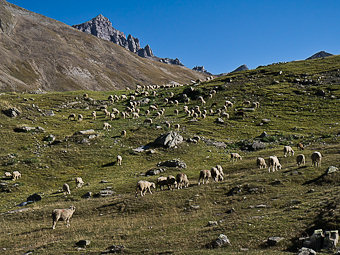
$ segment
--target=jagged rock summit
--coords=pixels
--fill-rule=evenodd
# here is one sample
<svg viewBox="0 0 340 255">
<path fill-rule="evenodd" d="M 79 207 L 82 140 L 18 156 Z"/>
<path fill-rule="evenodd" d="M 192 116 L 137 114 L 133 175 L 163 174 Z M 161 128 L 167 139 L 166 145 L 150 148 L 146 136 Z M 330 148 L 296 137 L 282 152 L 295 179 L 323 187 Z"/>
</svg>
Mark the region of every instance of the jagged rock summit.
<svg viewBox="0 0 340 255">
<path fill-rule="evenodd" d="M 236 72 L 249 70 L 250 69 L 246 66 L 248 65 L 242 65 L 240 66 L 233 71 L 231 72 Z"/>
<path fill-rule="evenodd" d="M 101 14 L 87 22 L 80 24 L 71 26 L 77 29 L 86 33 L 91 34 L 97 37 L 114 43 L 119 45 L 132 52 L 135 53 L 141 57 L 147 58 L 164 63 L 168 64 L 179 65 L 183 66 L 183 65 L 178 58 L 174 59 L 166 58 L 161 58 L 154 56 L 151 46 L 147 45 L 143 48 L 141 48 L 139 39 L 133 37 L 130 33 L 127 38 L 124 33 L 114 28 L 110 20 Z"/>
<path fill-rule="evenodd" d="M 333 54 L 323 51 L 319 51 L 321 52 L 318 52 L 311 56 L 306 59 L 307 60 L 315 59 L 318 58 L 322 58 L 330 56 L 333 56 Z"/>
<path fill-rule="evenodd" d="M 207 71 L 204 67 L 205 66 L 194 66 L 196 67 L 192 68 L 192 70 L 203 73 L 210 75 L 211 75 L 211 73 Z"/>
</svg>

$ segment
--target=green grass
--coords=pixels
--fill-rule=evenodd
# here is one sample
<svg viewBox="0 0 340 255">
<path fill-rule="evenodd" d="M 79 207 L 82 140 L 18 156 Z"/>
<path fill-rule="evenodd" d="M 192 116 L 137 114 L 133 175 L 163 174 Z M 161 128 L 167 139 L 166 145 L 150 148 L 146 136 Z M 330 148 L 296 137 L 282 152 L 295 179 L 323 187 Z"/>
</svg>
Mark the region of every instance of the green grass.
<svg viewBox="0 0 340 255">
<path fill-rule="evenodd" d="M 91 120 L 91 112 L 106 101 L 110 94 L 130 94 L 126 91 L 94 92 L 90 91 L 58 92 L 40 95 L 32 94 L 6 93 L 0 95 L 0 110 L 15 106 L 23 112 L 19 117 L 12 119 L 2 115 L 1 122 L 0 172 L 19 170 L 23 177 L 17 181 L 3 180 L 11 187 L 12 193 L 0 192 L 0 249 L 6 248 L 6 254 L 21 254 L 33 249 L 35 254 L 84 254 L 73 246 L 80 239 L 89 239 L 93 242 L 86 250 L 87 254 L 97 254 L 114 244 L 125 245 L 127 253 L 139 253 L 154 254 L 164 252 L 179 254 L 288 254 L 296 250 L 295 241 L 315 228 L 329 225 L 339 227 L 339 218 L 328 216 L 318 220 L 318 214 L 327 207 L 327 202 L 338 201 L 339 195 L 338 176 L 326 181 L 305 183 L 322 175 L 329 165 L 339 166 L 339 101 L 331 96 L 339 97 L 339 84 L 330 82 L 333 74 L 327 76 L 328 71 L 332 72 L 339 67 L 339 56 L 323 59 L 274 65 L 218 78 L 210 82 L 204 82 L 198 86 L 204 95 L 208 95 L 210 90 L 215 89 L 217 93 L 203 108 L 210 109 L 215 102 L 221 108 L 226 99 L 233 101 L 237 109 L 242 108 L 245 100 L 260 101 L 260 108 L 241 119 L 234 115 L 234 109 L 228 110 L 230 117 L 223 126 L 215 123 L 216 115 L 194 122 L 183 113 L 183 104 L 179 104 L 180 115 L 174 116 L 175 105 L 164 105 L 164 97 L 168 97 L 171 90 L 176 96 L 186 88 L 159 89 L 157 98 L 150 95 L 151 103 L 166 109 L 165 116 L 154 120 L 154 125 L 144 125 L 144 113 L 148 106 L 141 107 L 141 119 L 119 119 L 112 121 L 107 120 L 102 112 L 97 112 L 97 120 Z M 156 166 L 158 162 L 179 157 L 189 167 L 183 171 L 188 175 L 191 185 L 188 189 L 156 192 L 139 199 L 134 198 L 136 181 L 143 179 L 155 181 L 158 176 L 146 177 L 139 175 Z M 165 121 L 181 125 L 180 133 L 185 139 L 197 135 L 227 144 L 225 149 L 209 145 L 202 141 L 197 144 L 184 143 L 174 149 L 157 149 L 155 154 L 134 154 L 133 149 L 151 142 L 159 135 L 166 132 Z M 59 222 L 55 231 L 51 231 L 51 209 L 69 207 L 73 203 L 77 208 L 69 229 Z M 226 176 L 223 182 L 197 186 L 198 172 L 203 169 L 209 169 L 217 164 L 222 164 Z M 283 145 L 292 145 L 293 150 L 298 142 L 305 144 L 306 166 L 296 167 L 295 157 L 283 157 Z M 271 155 L 278 155 L 284 169 L 273 173 L 256 168 L 256 156 L 267 158 Z M 265 130 L 270 137 L 265 138 L 266 149 L 253 152 L 241 151 L 240 146 L 246 142 L 251 142 Z M 325 76 L 323 84 L 302 86 L 292 81 L 292 77 L 298 77 L 306 73 L 312 77 Z M 232 245 L 221 249 L 210 250 L 204 246 L 222 233 L 228 236 Z M 42 201 L 25 206 L 29 210 L 10 214 L 6 212 L 22 208 L 16 206 L 36 191 L 43 195 Z M 89 191 L 96 193 L 109 186 L 116 192 L 115 197 L 82 199 L 82 195 Z M 87 129 L 94 129 L 99 137 L 86 143 L 78 143 L 83 139 L 73 133 Z M 16 133 L 12 130 L 20 125 L 39 126 L 45 128 L 45 133 Z M 255 187 L 261 192 L 253 193 L 245 191 L 233 196 L 226 196 L 227 192 L 237 185 Z M 311 167 L 310 155 L 315 150 L 320 151 L 324 156 L 321 169 Z M 285 240 L 276 247 L 264 247 L 264 241 L 271 236 L 283 236 Z M 65 182 L 70 184 L 72 195 L 66 196 L 57 192 Z M 239 152 L 244 159 L 234 163 L 230 162 L 229 152 Z M 52 133 L 60 143 L 50 146 L 43 138 Z M 81 114 L 85 117 L 83 121 L 70 121 L 66 118 L 72 113 Z M 87 185 L 79 189 L 75 188 L 74 179 L 80 175 Z M 315 96 L 314 87 L 327 91 L 325 97 Z M 82 99 L 84 92 L 97 101 L 95 105 Z M 127 102 L 122 101 L 109 107 L 124 110 Z M 118 154 L 123 156 L 123 165 L 117 167 L 114 163 Z M 217 227 L 206 227 L 209 220 L 220 221 Z M 108 131 L 102 130 L 103 122 L 110 122 L 112 129 Z M 176 175 L 180 170 L 168 169 L 163 175 Z M 46 110 L 53 110 L 56 116 L 50 117 L 42 115 Z M 127 130 L 127 138 L 120 137 L 121 130 Z M 264 118 L 270 119 L 269 124 L 259 125 Z M 199 101 L 191 100 L 189 107 L 195 106 Z M 190 205 L 200 205 L 198 210 L 192 209 Z M 235 209 L 235 213 L 226 213 L 231 208 Z M 267 208 L 255 208 L 264 203 Z M 280 80 L 280 84 L 274 84 L 273 79 Z M 276 73 L 281 70 L 283 74 L 278 77 Z M 81 103 L 73 105 L 68 104 L 76 101 Z M 278 179 L 281 185 L 273 185 Z M 232 78 L 233 82 L 227 82 L 227 78 Z"/>
</svg>

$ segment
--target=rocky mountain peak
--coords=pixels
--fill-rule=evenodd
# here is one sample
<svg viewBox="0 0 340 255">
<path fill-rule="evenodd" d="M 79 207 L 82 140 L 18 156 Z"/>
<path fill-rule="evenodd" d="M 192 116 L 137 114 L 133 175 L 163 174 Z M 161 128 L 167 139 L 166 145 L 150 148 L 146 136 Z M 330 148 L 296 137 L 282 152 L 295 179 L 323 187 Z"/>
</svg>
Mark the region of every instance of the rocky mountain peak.
<svg viewBox="0 0 340 255">
<path fill-rule="evenodd" d="M 318 52 L 311 56 L 306 59 L 307 60 L 319 58 L 323 58 L 325 57 L 332 56 L 333 54 L 323 51 L 319 51 L 321 52 Z"/>
<path fill-rule="evenodd" d="M 207 71 L 204 67 L 205 66 L 194 66 L 196 67 L 192 68 L 192 70 L 203 73 L 211 75 L 211 73 Z"/>
<path fill-rule="evenodd" d="M 231 72 L 236 72 L 249 70 L 250 69 L 246 66 L 248 65 L 243 64 L 245 65 L 242 65 L 237 68 L 233 71 Z"/>
<path fill-rule="evenodd" d="M 97 37 L 117 44 L 136 54 L 141 57 L 147 58 L 164 63 L 168 64 L 179 65 L 183 65 L 177 58 L 175 59 L 165 58 L 161 58 L 154 56 L 153 52 L 150 46 L 146 44 L 145 48 L 141 48 L 139 39 L 134 37 L 130 33 L 126 39 L 124 33 L 114 28 L 110 20 L 101 14 L 100 14 L 89 21 L 78 25 L 73 25 L 73 27 L 77 29 L 86 33 L 91 34 Z"/>
</svg>

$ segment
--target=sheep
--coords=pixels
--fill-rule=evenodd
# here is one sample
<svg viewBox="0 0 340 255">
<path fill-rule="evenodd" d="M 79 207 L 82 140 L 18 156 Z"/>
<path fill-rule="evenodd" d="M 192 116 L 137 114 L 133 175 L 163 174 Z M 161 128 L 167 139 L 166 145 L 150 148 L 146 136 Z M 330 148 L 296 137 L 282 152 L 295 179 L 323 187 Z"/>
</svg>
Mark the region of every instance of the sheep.
<svg viewBox="0 0 340 255">
<path fill-rule="evenodd" d="M 137 112 L 133 112 L 132 115 L 133 119 L 139 118 L 140 117 L 138 113 Z"/>
<path fill-rule="evenodd" d="M 83 99 L 88 99 L 89 97 L 90 96 L 86 93 L 87 94 L 83 94 Z"/>
<path fill-rule="evenodd" d="M 165 186 L 166 186 L 168 182 L 167 181 L 167 177 L 166 177 L 160 176 L 162 177 L 158 177 L 156 183 L 156 191 L 158 186 L 161 191 L 164 185 Z"/>
<path fill-rule="evenodd" d="M 6 178 L 11 178 L 12 177 L 12 173 L 8 172 L 5 172 L 4 175 Z"/>
<path fill-rule="evenodd" d="M 136 187 L 136 191 L 135 195 L 137 199 L 138 191 L 139 189 L 141 196 L 144 196 L 148 190 L 151 195 L 152 193 L 151 188 L 156 188 L 156 187 L 155 183 L 147 181 L 141 181 L 143 180 L 139 181 L 138 182 Z"/>
<path fill-rule="evenodd" d="M 220 172 L 216 167 L 212 167 L 210 171 L 211 172 L 211 176 L 214 180 L 215 182 L 222 181 L 223 181 L 223 177 Z"/>
<path fill-rule="evenodd" d="M 113 95 L 109 95 L 108 100 L 109 101 L 112 103 L 114 102 L 114 98 Z"/>
<path fill-rule="evenodd" d="M 126 119 L 127 115 L 127 112 L 121 112 L 121 117 L 122 115 L 123 119 Z"/>
<path fill-rule="evenodd" d="M 233 103 L 231 101 L 227 100 L 225 102 L 225 106 L 228 107 L 233 107 Z"/>
<path fill-rule="evenodd" d="M 283 153 L 284 151 L 284 157 L 287 157 L 287 154 L 289 156 L 293 156 L 294 154 L 294 150 L 290 147 L 292 146 L 284 146 Z"/>
<path fill-rule="evenodd" d="M 70 225 L 70 219 L 75 211 L 76 207 L 72 205 L 70 208 L 66 209 L 54 209 L 52 212 L 52 221 L 53 219 L 52 229 L 55 229 L 55 227 L 58 221 L 61 220 L 65 221 L 68 228 Z"/>
<path fill-rule="evenodd" d="M 96 120 L 97 114 L 96 116 L 96 111 L 93 111 L 92 114 L 92 119 L 95 120 Z"/>
<path fill-rule="evenodd" d="M 204 97 L 200 96 L 197 98 L 201 101 L 201 105 L 205 105 L 206 103 L 206 101 L 202 98 Z"/>
<path fill-rule="evenodd" d="M 179 173 L 176 175 L 177 189 L 182 189 L 183 187 L 187 188 L 189 185 L 189 181 L 187 175 L 183 173 Z"/>
<path fill-rule="evenodd" d="M 313 152 L 311 156 L 312 162 L 312 166 L 319 167 L 321 166 L 321 162 L 322 156 L 320 152 L 314 151 L 316 152 Z"/>
<path fill-rule="evenodd" d="M 177 107 L 179 105 L 179 101 L 178 100 L 174 100 L 174 103 Z"/>
<path fill-rule="evenodd" d="M 121 137 L 126 137 L 127 133 L 127 131 L 126 130 L 122 130 L 121 133 Z"/>
<path fill-rule="evenodd" d="M 260 157 L 258 157 L 256 161 L 257 165 L 260 169 L 265 168 L 267 168 L 267 165 L 264 158 Z"/>
<path fill-rule="evenodd" d="M 174 112 L 177 116 L 179 114 L 179 110 L 177 109 L 175 109 Z"/>
<path fill-rule="evenodd" d="M 145 112 L 145 116 L 148 116 L 150 114 L 150 110 L 146 110 Z"/>
<path fill-rule="evenodd" d="M 175 124 L 174 127 L 178 132 L 180 129 L 180 125 L 179 124 Z"/>
<path fill-rule="evenodd" d="M 83 115 L 82 114 L 78 114 L 78 121 L 82 121 L 83 119 Z"/>
<path fill-rule="evenodd" d="M 271 168 L 272 168 L 272 172 L 277 171 L 279 169 L 280 171 L 282 167 L 280 163 L 279 164 L 279 159 L 275 156 L 270 156 L 269 159 L 269 167 L 268 169 L 269 173 Z"/>
<path fill-rule="evenodd" d="M 258 102 L 253 102 L 253 107 L 255 108 L 259 108 L 260 107 L 260 103 Z"/>
<path fill-rule="evenodd" d="M 17 179 L 21 178 L 21 173 L 18 171 L 13 171 L 12 176 L 12 180 L 17 180 Z"/>
<path fill-rule="evenodd" d="M 64 183 L 62 188 L 65 195 L 70 194 L 71 194 L 70 188 L 68 184 L 66 183 Z"/>
<path fill-rule="evenodd" d="M 103 130 L 108 130 L 112 127 L 109 123 L 105 122 L 103 124 Z"/>
<path fill-rule="evenodd" d="M 76 114 L 73 113 L 68 116 L 68 120 L 72 119 L 73 120 L 77 119 L 76 118 Z"/>
<path fill-rule="evenodd" d="M 242 160 L 242 157 L 237 153 L 232 153 L 230 154 L 231 158 L 231 159 L 233 162 L 238 160 Z"/>
<path fill-rule="evenodd" d="M 106 109 L 102 110 L 104 111 L 105 117 L 106 119 L 106 117 L 110 117 L 110 112 Z"/>
<path fill-rule="evenodd" d="M 203 181 L 202 183 L 204 184 L 209 182 L 209 178 L 211 178 L 211 171 L 209 170 L 201 170 L 199 175 L 198 184 L 199 186 L 200 184 L 200 180 L 204 180 Z"/>
<path fill-rule="evenodd" d="M 216 165 L 217 170 L 218 169 L 221 176 L 224 177 L 224 174 L 223 169 L 221 165 Z"/>
<path fill-rule="evenodd" d="M 122 156 L 118 155 L 117 158 L 117 165 L 121 166 L 122 164 Z"/>
<path fill-rule="evenodd" d="M 300 150 L 304 150 L 304 145 L 302 143 L 298 143 L 297 145 L 297 149 Z"/>
<path fill-rule="evenodd" d="M 246 106 L 250 106 L 251 104 L 251 102 L 247 100 L 242 103 Z"/>
<path fill-rule="evenodd" d="M 301 164 L 305 165 L 305 156 L 303 154 L 299 154 L 298 156 L 297 154 L 296 162 L 297 160 L 297 165 L 300 166 Z"/>
<path fill-rule="evenodd" d="M 167 121 L 166 120 L 165 124 L 167 128 L 170 128 L 171 126 L 171 124 Z"/>
<path fill-rule="evenodd" d="M 84 184 L 84 182 L 81 177 L 77 177 L 75 178 L 76 186 L 77 188 L 81 188 Z"/>
<path fill-rule="evenodd" d="M 113 112 L 111 113 L 110 114 L 110 121 L 114 120 L 116 116 L 115 115 Z"/>
<path fill-rule="evenodd" d="M 176 178 L 173 176 L 171 175 L 167 177 L 167 184 L 169 191 L 170 189 L 173 190 L 177 185 Z"/>
<path fill-rule="evenodd" d="M 153 122 L 154 121 L 150 118 L 148 118 L 144 120 L 144 124 L 150 124 L 150 126 Z"/>
</svg>

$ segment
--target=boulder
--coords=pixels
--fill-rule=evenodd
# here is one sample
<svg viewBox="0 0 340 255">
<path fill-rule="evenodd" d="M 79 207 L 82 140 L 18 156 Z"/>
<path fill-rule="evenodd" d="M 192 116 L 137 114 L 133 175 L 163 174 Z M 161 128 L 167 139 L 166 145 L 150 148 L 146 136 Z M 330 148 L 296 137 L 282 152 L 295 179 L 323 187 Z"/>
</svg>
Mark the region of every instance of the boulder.
<svg viewBox="0 0 340 255">
<path fill-rule="evenodd" d="M 94 196 L 98 197 L 105 197 L 112 196 L 116 193 L 115 192 L 109 189 L 106 189 L 102 190 Z"/>
<path fill-rule="evenodd" d="M 33 132 L 43 132 L 45 131 L 44 128 L 40 127 L 36 127 L 22 126 L 23 127 L 18 127 L 14 128 L 14 132 L 19 132 L 20 134 L 20 132 L 24 133 Z"/>
<path fill-rule="evenodd" d="M 87 199 L 92 197 L 92 192 L 88 191 L 90 192 L 85 193 L 82 197 L 82 198 Z"/>
<path fill-rule="evenodd" d="M 320 250 L 322 247 L 322 245 L 324 237 L 323 230 L 321 229 L 317 229 L 319 230 L 314 230 L 314 231 L 313 235 L 308 238 L 306 238 L 303 242 L 303 247 L 310 248 L 314 250 Z"/>
<path fill-rule="evenodd" d="M 55 141 L 56 137 L 53 135 L 51 134 L 43 138 L 43 141 L 50 142 L 48 143 L 53 143 Z"/>
<path fill-rule="evenodd" d="M 157 138 L 156 139 L 153 143 L 154 146 L 159 146 L 171 148 L 175 147 L 183 142 L 183 137 L 176 132 L 172 131 L 168 132 L 170 133 L 163 134 Z"/>
<path fill-rule="evenodd" d="M 169 160 L 161 162 L 160 161 L 157 165 L 159 168 L 160 166 L 167 167 L 185 168 L 187 168 L 187 167 L 186 163 L 177 159 L 172 159 L 174 160 Z"/>
<path fill-rule="evenodd" d="M 42 199 L 41 195 L 40 195 L 36 193 L 33 194 L 28 197 L 27 198 L 27 202 L 36 202 L 41 200 Z"/>
<path fill-rule="evenodd" d="M 105 250 L 107 251 L 101 252 L 101 254 L 118 253 L 123 253 L 125 248 L 125 246 L 121 245 L 113 245 L 109 247 Z"/>
<path fill-rule="evenodd" d="M 55 115 L 53 110 L 46 110 L 45 112 L 45 116 L 54 116 Z"/>
<path fill-rule="evenodd" d="M 92 129 L 88 129 L 90 130 L 85 130 L 79 131 L 73 134 L 76 135 L 91 135 L 96 134 L 94 130 Z"/>
<path fill-rule="evenodd" d="M 155 168 L 153 169 L 148 170 L 145 174 L 145 176 L 150 176 L 157 175 L 167 170 L 163 168 Z"/>
<path fill-rule="evenodd" d="M 9 117 L 14 118 L 21 114 L 21 113 L 17 108 L 13 107 L 5 110 L 2 110 L 2 111 L 5 115 Z"/>
<path fill-rule="evenodd" d="M 316 255 L 316 252 L 312 249 L 304 247 L 303 247 L 300 249 L 299 250 L 297 254 L 300 255 Z"/>
<path fill-rule="evenodd" d="M 328 167 L 325 173 L 327 175 L 338 171 L 338 168 L 334 166 L 329 166 L 331 167 Z"/>
<path fill-rule="evenodd" d="M 230 243 L 230 242 L 227 236 L 223 234 L 220 234 L 218 238 L 215 240 L 211 242 L 209 246 L 212 248 L 218 248 L 223 247 L 231 244 Z"/>
<path fill-rule="evenodd" d="M 326 249 L 332 249 L 336 248 L 337 245 L 339 241 L 339 235 L 338 230 L 334 230 L 330 231 L 325 231 L 325 235 L 323 244 L 323 248 Z"/>
<path fill-rule="evenodd" d="M 272 120 L 268 119 L 263 119 L 262 118 L 261 123 L 266 124 L 267 124 Z"/>
<path fill-rule="evenodd" d="M 217 118 L 215 121 L 215 123 L 222 124 L 224 124 L 225 123 L 223 119 L 221 118 Z"/>
<path fill-rule="evenodd" d="M 268 137 L 268 135 L 266 131 L 265 131 L 258 137 L 261 138 Z"/>
<path fill-rule="evenodd" d="M 247 146 L 247 150 L 250 151 L 254 151 L 264 149 L 266 148 L 266 145 L 264 143 L 255 141 L 255 142 L 252 143 Z"/>
<path fill-rule="evenodd" d="M 274 246 L 276 245 L 283 240 L 285 239 L 282 237 L 269 237 L 267 240 L 267 244 L 270 246 Z"/>
</svg>

